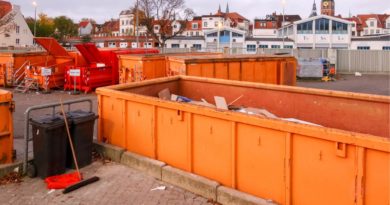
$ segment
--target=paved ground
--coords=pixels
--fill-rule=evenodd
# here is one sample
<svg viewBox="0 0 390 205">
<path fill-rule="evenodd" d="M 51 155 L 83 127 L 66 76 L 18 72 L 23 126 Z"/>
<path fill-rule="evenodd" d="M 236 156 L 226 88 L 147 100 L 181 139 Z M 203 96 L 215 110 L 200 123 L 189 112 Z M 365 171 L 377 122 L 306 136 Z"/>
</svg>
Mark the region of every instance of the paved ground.
<svg viewBox="0 0 390 205">
<path fill-rule="evenodd" d="M 104 165 L 99 161 L 81 170 L 85 178 L 97 176 L 101 179 L 99 181 L 65 195 L 59 190 L 52 192 L 46 189 L 46 185 L 43 180 L 36 178 L 32 179 L 25 177 L 22 183 L 18 184 L 12 184 L 0 186 L 0 204 L 20 205 L 33 204 L 47 204 L 54 205 L 61 204 L 80 205 L 84 204 L 121 205 L 127 204 L 148 205 L 197 205 L 210 204 L 207 199 L 201 197 L 189 192 L 153 178 L 138 171 L 122 165 L 114 163 L 109 163 Z M 165 190 L 151 190 L 159 186 L 164 186 Z"/>
<path fill-rule="evenodd" d="M 364 75 L 360 77 L 357 77 L 353 75 L 343 75 L 339 76 L 337 80 L 333 82 L 304 81 L 298 81 L 297 85 L 302 87 L 306 87 L 323 89 L 344 91 L 364 93 L 390 96 L 390 75 Z"/>
</svg>

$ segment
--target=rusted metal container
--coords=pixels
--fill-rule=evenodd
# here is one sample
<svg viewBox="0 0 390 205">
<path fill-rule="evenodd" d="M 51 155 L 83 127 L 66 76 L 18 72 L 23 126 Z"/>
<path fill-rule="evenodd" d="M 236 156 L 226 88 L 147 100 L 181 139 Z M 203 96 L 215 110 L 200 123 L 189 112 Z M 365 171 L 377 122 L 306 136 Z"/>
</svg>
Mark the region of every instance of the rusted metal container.
<svg viewBox="0 0 390 205">
<path fill-rule="evenodd" d="M 202 56 L 170 57 L 168 61 L 169 67 L 169 75 L 183 75 L 203 77 L 216 78 L 234 80 L 254 82 L 275 84 L 282 85 L 296 85 L 296 74 L 297 60 L 293 57 L 284 56 L 258 55 L 226 55 L 224 56 Z"/>
<path fill-rule="evenodd" d="M 12 163 L 13 143 L 13 118 L 12 113 L 14 109 L 14 104 L 12 100 L 12 93 L 8 91 L 0 89 L 0 164 L 3 164 Z"/>
<path fill-rule="evenodd" d="M 169 76 L 169 68 L 168 57 L 179 56 L 220 56 L 224 54 L 220 53 L 196 52 L 190 53 L 173 53 L 165 54 L 143 55 L 123 55 L 119 57 L 119 83 L 124 83 L 135 82 L 150 79 L 165 77 Z"/>
<path fill-rule="evenodd" d="M 369 205 L 390 204 L 390 97 L 266 84 L 184 76 L 177 76 L 97 89 L 99 111 L 98 140 L 118 146 L 135 153 L 165 162 L 171 166 L 215 180 L 226 186 L 283 204 L 364 204 Z M 214 103 L 214 96 L 224 96 L 227 102 L 231 102 L 241 96 L 233 105 L 265 109 L 277 116 L 276 118 L 224 110 L 187 103 L 158 99 L 158 92 L 167 88 L 173 93 L 198 101 L 204 98 L 207 102 Z M 292 122 L 286 118 L 295 118 L 319 125 Z"/>
</svg>

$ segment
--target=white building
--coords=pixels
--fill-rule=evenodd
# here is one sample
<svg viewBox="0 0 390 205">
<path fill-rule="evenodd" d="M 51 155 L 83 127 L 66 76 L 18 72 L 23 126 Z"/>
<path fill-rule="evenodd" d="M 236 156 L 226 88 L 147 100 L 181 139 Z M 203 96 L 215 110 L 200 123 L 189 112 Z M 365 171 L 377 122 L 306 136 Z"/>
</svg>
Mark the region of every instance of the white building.
<svg viewBox="0 0 390 205">
<path fill-rule="evenodd" d="M 288 48 L 290 49 L 295 48 L 293 40 L 289 39 L 284 39 L 284 41 L 280 38 L 262 38 L 250 37 L 245 39 L 245 45 L 246 53 L 250 54 L 251 53 L 256 54 L 254 53 L 259 53 L 259 50 L 266 49 L 275 49 Z"/>
<path fill-rule="evenodd" d="M 352 38 L 351 47 L 351 49 L 356 50 L 386 50 L 390 51 L 390 34 L 386 34 L 384 35 L 374 36 L 370 36 L 356 37 Z"/>
<path fill-rule="evenodd" d="M 352 35 L 355 36 L 369 36 L 376 35 L 389 34 L 390 32 L 390 15 L 388 14 L 362 14 L 360 15 L 355 16 L 348 18 L 346 18 L 346 20 L 353 21 L 352 30 Z"/>
<path fill-rule="evenodd" d="M 93 25 L 91 21 L 87 20 L 83 21 L 82 20 L 79 24 L 79 27 L 78 32 L 80 36 L 82 36 L 91 35 L 93 31 Z"/>
<path fill-rule="evenodd" d="M 10 18 L 9 23 L 0 27 L 0 47 L 9 47 L 7 46 L 22 47 L 33 46 L 33 35 L 28 26 L 20 9 L 20 6 L 15 5 L 11 5 L 11 3 L 6 1 L 0 1 L 0 19 L 4 20 Z"/>
<path fill-rule="evenodd" d="M 120 36 L 126 36 L 133 35 L 134 33 L 135 28 L 134 25 L 134 14 L 129 10 L 124 10 L 120 12 L 119 19 L 119 26 L 120 26 L 119 30 Z"/>
<path fill-rule="evenodd" d="M 317 48 L 325 48 L 346 49 L 350 48 L 351 40 L 351 32 L 352 22 L 339 18 L 331 16 L 323 15 L 311 17 L 303 20 L 297 21 L 278 30 L 278 37 L 287 37 L 293 40 L 295 44 L 295 47 L 304 49 Z"/>
</svg>

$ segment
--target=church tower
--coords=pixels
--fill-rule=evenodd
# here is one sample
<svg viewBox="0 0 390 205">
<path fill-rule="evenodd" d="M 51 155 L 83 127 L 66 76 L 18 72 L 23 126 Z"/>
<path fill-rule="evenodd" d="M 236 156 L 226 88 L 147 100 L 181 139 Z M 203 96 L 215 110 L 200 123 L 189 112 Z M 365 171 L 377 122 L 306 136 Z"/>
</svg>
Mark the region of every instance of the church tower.
<svg viewBox="0 0 390 205">
<path fill-rule="evenodd" d="M 321 5 L 321 14 L 324 15 L 335 16 L 335 4 L 334 0 L 322 0 Z"/>
<path fill-rule="evenodd" d="M 314 0 L 313 4 L 312 11 L 309 17 L 317 16 L 317 8 L 315 0 Z"/>
</svg>

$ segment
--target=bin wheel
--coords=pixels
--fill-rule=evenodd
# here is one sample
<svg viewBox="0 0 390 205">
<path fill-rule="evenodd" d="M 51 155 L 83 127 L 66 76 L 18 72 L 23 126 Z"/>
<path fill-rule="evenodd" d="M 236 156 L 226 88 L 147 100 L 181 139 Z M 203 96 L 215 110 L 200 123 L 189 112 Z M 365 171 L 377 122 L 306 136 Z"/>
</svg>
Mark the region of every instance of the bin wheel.
<svg viewBox="0 0 390 205">
<path fill-rule="evenodd" d="M 37 175 L 37 170 L 35 164 L 31 163 L 30 162 L 27 166 L 27 176 L 31 178 L 35 178 Z"/>
</svg>

